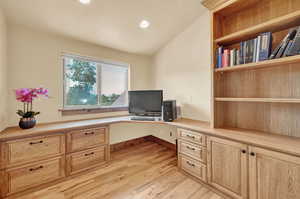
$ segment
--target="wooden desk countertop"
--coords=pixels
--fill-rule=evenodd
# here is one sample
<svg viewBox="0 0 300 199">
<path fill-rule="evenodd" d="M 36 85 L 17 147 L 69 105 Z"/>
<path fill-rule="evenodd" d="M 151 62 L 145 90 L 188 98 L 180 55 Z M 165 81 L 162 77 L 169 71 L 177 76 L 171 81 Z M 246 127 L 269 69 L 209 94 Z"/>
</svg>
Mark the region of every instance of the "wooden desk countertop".
<svg viewBox="0 0 300 199">
<path fill-rule="evenodd" d="M 170 125 L 176 127 L 188 129 L 200 132 L 209 135 L 224 138 L 231 140 L 240 142 L 254 146 L 257 146 L 291 154 L 295 155 L 300 156 L 300 138 L 291 137 L 267 133 L 257 131 L 253 131 L 237 129 L 228 129 L 210 128 L 209 122 L 206 122 L 188 119 L 179 119 L 173 122 L 155 121 L 134 121 L 129 119 L 131 118 L 124 116 L 126 117 L 116 117 L 96 119 L 86 120 L 67 122 L 63 122 L 47 124 L 41 124 L 32 129 L 22 130 L 18 127 L 11 127 L 4 130 L 0 133 L 0 141 L 14 140 L 16 139 L 52 133 L 63 133 L 72 130 L 86 128 L 90 128 L 118 123 L 137 123 L 160 124 Z"/>
</svg>

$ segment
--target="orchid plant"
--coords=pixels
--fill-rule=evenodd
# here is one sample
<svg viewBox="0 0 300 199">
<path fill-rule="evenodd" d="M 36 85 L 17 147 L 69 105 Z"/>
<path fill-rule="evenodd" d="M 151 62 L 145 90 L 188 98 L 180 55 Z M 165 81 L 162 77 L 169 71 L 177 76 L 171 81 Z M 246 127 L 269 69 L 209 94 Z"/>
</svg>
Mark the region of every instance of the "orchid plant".
<svg viewBox="0 0 300 199">
<path fill-rule="evenodd" d="M 33 109 L 33 100 L 39 97 L 40 96 L 48 97 L 48 90 L 43 88 L 23 88 L 15 90 L 16 98 L 17 101 L 19 101 L 23 103 L 23 110 L 19 110 L 18 109 L 17 114 L 23 118 L 33 118 L 37 115 L 41 113 L 39 112 L 34 112 Z"/>
</svg>

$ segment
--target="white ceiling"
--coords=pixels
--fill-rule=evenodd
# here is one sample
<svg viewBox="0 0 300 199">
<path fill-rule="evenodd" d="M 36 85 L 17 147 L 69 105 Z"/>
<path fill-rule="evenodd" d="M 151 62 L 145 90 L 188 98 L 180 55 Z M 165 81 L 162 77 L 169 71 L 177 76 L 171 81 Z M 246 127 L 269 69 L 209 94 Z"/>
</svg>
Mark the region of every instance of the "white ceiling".
<svg viewBox="0 0 300 199">
<path fill-rule="evenodd" d="M 82 5 L 76 0 L 0 0 L 0 5 L 7 16 L 9 21 L 14 23 L 21 24 L 35 28 L 68 36 L 78 39 L 121 50 L 133 53 L 146 54 L 150 55 L 154 53 L 171 39 L 181 32 L 197 18 L 204 10 L 201 4 L 200 0 L 92 0 L 91 5 Z M 146 19 L 151 22 L 150 28 L 145 30 L 139 28 L 139 21 Z"/>
</svg>

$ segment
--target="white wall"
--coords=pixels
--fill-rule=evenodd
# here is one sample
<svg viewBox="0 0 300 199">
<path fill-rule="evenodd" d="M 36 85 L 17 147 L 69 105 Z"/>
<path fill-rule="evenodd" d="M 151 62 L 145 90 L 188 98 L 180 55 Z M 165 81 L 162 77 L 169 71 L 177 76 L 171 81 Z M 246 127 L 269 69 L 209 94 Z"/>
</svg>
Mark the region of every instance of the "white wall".
<svg viewBox="0 0 300 199">
<path fill-rule="evenodd" d="M 155 55 L 153 59 L 154 87 L 158 89 L 164 89 L 165 99 L 176 99 L 179 104 L 182 108 L 183 117 L 192 119 L 208 121 L 210 120 L 210 96 L 211 92 L 210 63 L 211 56 L 210 55 L 210 21 L 209 12 L 205 11 L 195 22 L 159 51 Z"/>
<path fill-rule="evenodd" d="M 19 119 L 15 112 L 22 105 L 18 102 L 16 102 L 13 90 L 17 88 L 45 86 L 44 87 L 49 89 L 50 93 L 50 99 L 42 99 L 34 102 L 34 110 L 42 112 L 37 118 L 39 123 L 91 118 L 115 115 L 126 114 L 126 112 L 99 114 L 90 114 L 71 116 L 62 116 L 59 110 L 62 106 L 63 92 L 63 69 L 61 55 L 64 52 L 69 52 L 77 54 L 89 56 L 101 59 L 127 63 L 131 65 L 130 71 L 132 89 L 149 89 L 151 85 L 148 74 L 150 73 L 150 57 L 139 55 L 131 54 L 80 41 L 48 33 L 38 31 L 22 26 L 13 24 L 9 24 L 8 29 L 8 59 L 9 67 L 8 71 L 9 107 L 9 126 L 17 125 Z"/>
<path fill-rule="evenodd" d="M 1 93 L 0 102 L 0 131 L 7 127 L 7 101 L 6 99 L 7 97 L 7 66 L 6 62 L 7 56 L 7 30 L 6 19 L 2 11 L 0 9 L 0 95 Z"/>
<path fill-rule="evenodd" d="M 98 114 L 90 114 L 70 116 L 62 116 L 58 109 L 62 107 L 63 89 L 63 81 L 61 53 L 67 52 L 94 57 L 100 59 L 127 63 L 130 64 L 131 89 L 148 89 L 151 87 L 149 74 L 151 71 L 150 67 L 151 61 L 150 57 L 132 54 L 127 53 L 80 41 L 48 33 L 42 32 L 25 27 L 13 24 L 9 24 L 8 29 L 8 62 L 9 66 L 8 71 L 9 111 L 9 115 L 8 122 L 9 126 L 17 126 L 19 117 L 15 113 L 17 109 L 21 107 L 20 103 L 16 102 L 13 90 L 17 88 L 43 86 L 49 89 L 50 93 L 50 99 L 44 99 L 34 102 L 34 110 L 42 112 L 37 118 L 39 123 L 93 118 L 127 114 L 127 112 L 122 112 Z M 149 125 L 139 125 L 137 126 L 122 124 L 111 125 L 110 137 L 111 135 L 111 143 L 115 143 L 140 137 L 150 135 Z"/>
<path fill-rule="evenodd" d="M 65 120 L 83 119 L 115 115 L 124 113 L 113 113 L 102 114 L 82 115 L 63 117 L 58 110 L 62 104 L 62 65 L 60 57 L 62 52 L 71 52 L 107 60 L 125 62 L 131 64 L 131 89 L 163 89 L 165 94 L 165 99 L 176 99 L 178 103 L 182 108 L 182 117 L 200 120 L 209 121 L 210 117 L 210 94 L 211 90 L 210 77 L 210 20 L 208 11 L 204 11 L 202 15 L 190 26 L 156 53 L 152 58 L 127 53 L 60 36 L 29 29 L 25 27 L 13 24 L 8 25 L 8 61 L 9 67 L 8 71 L 9 107 L 9 115 L 8 124 L 12 126 L 17 125 L 18 118 L 14 111 L 22 105 L 15 101 L 14 96 L 13 89 L 23 87 L 31 87 L 42 86 L 49 88 L 51 97 L 50 99 L 35 102 L 34 109 L 43 112 L 38 118 L 38 122 L 51 122 Z M 176 128 L 165 125 L 153 125 L 115 124 L 110 127 L 111 132 L 110 143 L 116 143 L 127 140 L 148 135 L 153 135 L 175 144 L 176 134 Z"/>
<path fill-rule="evenodd" d="M 153 82 L 155 89 L 164 89 L 164 99 L 176 99 L 182 110 L 182 117 L 198 120 L 209 121 L 210 117 L 211 78 L 210 69 L 211 58 L 210 53 L 210 20 L 209 11 L 205 10 L 203 14 L 190 26 L 156 53 L 153 58 L 153 75 L 155 78 Z M 165 126 L 154 128 L 154 135 L 170 142 L 174 142 L 174 137 L 169 136 L 170 131 L 174 132 L 177 129 Z"/>
</svg>

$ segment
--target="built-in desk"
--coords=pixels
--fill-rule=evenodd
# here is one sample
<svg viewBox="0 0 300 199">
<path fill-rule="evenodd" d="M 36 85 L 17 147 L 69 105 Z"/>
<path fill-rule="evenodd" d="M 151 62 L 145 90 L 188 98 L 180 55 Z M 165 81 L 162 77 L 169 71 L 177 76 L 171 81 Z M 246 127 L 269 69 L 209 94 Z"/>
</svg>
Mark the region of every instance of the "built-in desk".
<svg viewBox="0 0 300 199">
<path fill-rule="evenodd" d="M 281 164 L 284 159 L 286 165 L 295 165 L 300 159 L 300 139 L 254 131 L 249 131 L 238 129 L 213 129 L 208 122 L 199 121 L 188 119 L 179 119 L 173 122 L 155 121 L 141 121 L 131 120 L 129 116 L 116 117 L 44 124 L 37 125 L 34 129 L 22 130 L 18 127 L 14 127 L 8 128 L 0 133 L 0 195 L 4 197 L 15 194 L 21 194 L 24 190 L 28 190 L 55 183 L 94 167 L 104 165 L 110 161 L 109 125 L 120 123 L 162 125 L 168 125 L 178 127 L 178 164 L 181 169 L 216 188 L 230 195 L 234 195 L 236 190 L 229 190 L 221 188 L 222 182 L 214 182 L 211 175 L 223 175 L 227 174 L 234 177 L 238 180 L 247 175 L 247 157 L 251 163 L 249 166 L 251 172 L 256 172 L 256 161 L 261 161 L 255 157 L 267 157 L 270 156 L 278 159 Z M 213 173 L 219 170 L 219 165 L 238 165 L 243 161 L 243 167 L 236 167 L 242 170 L 237 172 L 232 166 L 232 172 Z M 243 186 L 237 186 L 244 189 L 247 183 L 243 183 Z M 275 165 L 268 162 L 272 168 Z M 283 165 L 282 169 L 285 173 L 285 168 Z M 255 153 L 260 154 L 259 156 L 255 156 Z M 241 157 L 243 159 L 236 159 L 237 157 Z M 252 179 L 254 183 L 256 179 Z"/>
<path fill-rule="evenodd" d="M 114 117 L 97 119 L 87 120 L 74 121 L 70 122 L 62 122 L 46 124 L 41 124 L 32 129 L 22 130 L 18 127 L 14 127 L 8 128 L 0 133 L 0 141 L 12 140 L 21 138 L 60 132 L 64 132 L 72 130 L 87 128 L 91 128 L 99 126 L 103 126 L 118 123 L 130 123 L 137 124 L 141 123 L 156 124 L 163 124 L 188 129 L 210 135 L 250 144 L 256 146 L 264 147 L 283 152 L 290 153 L 294 155 L 300 156 L 300 138 L 296 138 L 273 134 L 256 131 L 245 130 L 237 129 L 216 129 L 210 128 L 210 124 L 207 122 L 182 118 L 177 120 L 173 122 L 155 121 L 138 121 L 130 120 L 130 117 L 125 116 L 123 117 Z"/>
</svg>

